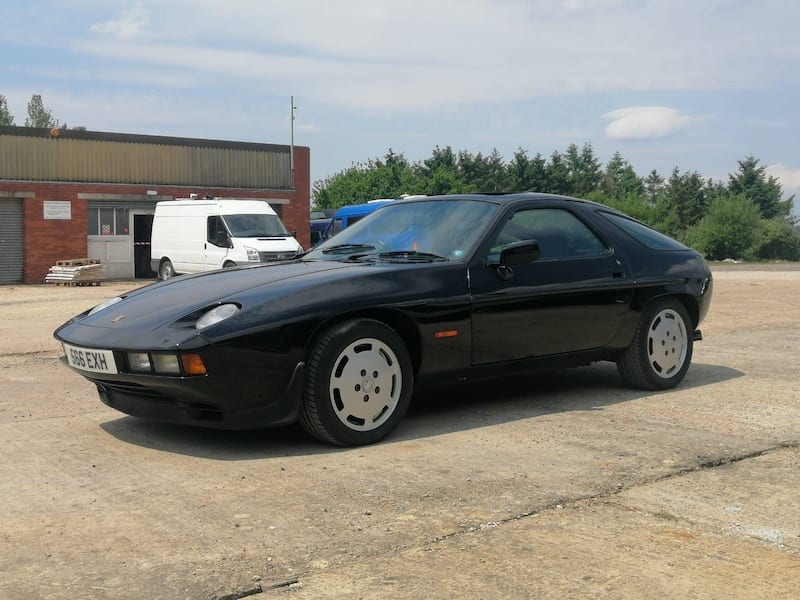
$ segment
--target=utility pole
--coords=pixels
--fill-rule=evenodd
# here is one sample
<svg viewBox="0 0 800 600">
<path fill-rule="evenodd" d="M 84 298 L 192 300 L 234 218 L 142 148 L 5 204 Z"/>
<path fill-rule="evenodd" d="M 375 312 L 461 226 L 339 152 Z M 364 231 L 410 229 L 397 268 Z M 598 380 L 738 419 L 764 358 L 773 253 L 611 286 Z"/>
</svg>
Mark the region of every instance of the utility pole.
<svg viewBox="0 0 800 600">
<path fill-rule="evenodd" d="M 294 113 L 296 109 L 292 95 L 290 98 L 290 169 L 290 184 L 293 190 L 294 186 L 294 122 L 295 118 Z"/>
</svg>

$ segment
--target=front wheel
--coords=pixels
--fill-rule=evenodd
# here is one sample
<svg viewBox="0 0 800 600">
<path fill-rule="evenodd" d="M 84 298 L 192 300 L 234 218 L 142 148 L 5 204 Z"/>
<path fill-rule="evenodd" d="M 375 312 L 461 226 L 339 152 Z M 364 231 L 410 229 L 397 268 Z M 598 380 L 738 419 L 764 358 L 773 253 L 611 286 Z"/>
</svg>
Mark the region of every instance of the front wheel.
<svg viewBox="0 0 800 600">
<path fill-rule="evenodd" d="M 173 265 L 170 260 L 167 259 L 161 263 L 159 271 L 159 278 L 163 281 L 169 280 L 175 276 L 175 273 Z"/>
<path fill-rule="evenodd" d="M 307 364 L 305 393 L 299 416 L 300 423 L 307 432 L 320 440 L 341 446 L 357 446 L 376 442 L 388 435 L 401 421 L 409 406 L 413 387 L 413 370 L 407 349 L 401 337 L 392 328 L 371 318 L 347 321 L 334 326 L 323 333 L 312 350 Z"/>
<path fill-rule="evenodd" d="M 654 302 L 644 310 L 632 342 L 617 362 L 618 372 L 627 383 L 638 388 L 651 390 L 668 389 L 676 386 L 682 381 L 690 365 L 693 351 L 692 323 L 684 306 L 676 300 L 668 299 Z"/>
</svg>

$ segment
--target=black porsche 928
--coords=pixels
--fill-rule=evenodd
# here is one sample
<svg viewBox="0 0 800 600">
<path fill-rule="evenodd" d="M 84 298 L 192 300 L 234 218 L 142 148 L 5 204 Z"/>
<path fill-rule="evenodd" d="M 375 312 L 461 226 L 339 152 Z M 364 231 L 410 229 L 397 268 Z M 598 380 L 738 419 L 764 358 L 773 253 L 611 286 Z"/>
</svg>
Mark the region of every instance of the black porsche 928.
<svg viewBox="0 0 800 600">
<path fill-rule="evenodd" d="M 105 302 L 71 319 L 55 331 L 68 365 L 96 385 L 102 402 L 127 414 L 168 422 L 232 429 L 283 425 L 298 421 L 308 433 L 325 442 L 347 446 L 373 443 L 389 435 L 406 413 L 414 390 L 433 382 L 439 385 L 529 368 L 574 366 L 595 361 L 615 361 L 622 381 L 641 389 L 668 389 L 683 381 L 713 292 L 710 267 L 697 252 L 623 214 L 596 203 L 554 195 L 519 193 L 434 196 L 394 201 L 294 261 L 216 271 L 155 283 Z"/>
</svg>

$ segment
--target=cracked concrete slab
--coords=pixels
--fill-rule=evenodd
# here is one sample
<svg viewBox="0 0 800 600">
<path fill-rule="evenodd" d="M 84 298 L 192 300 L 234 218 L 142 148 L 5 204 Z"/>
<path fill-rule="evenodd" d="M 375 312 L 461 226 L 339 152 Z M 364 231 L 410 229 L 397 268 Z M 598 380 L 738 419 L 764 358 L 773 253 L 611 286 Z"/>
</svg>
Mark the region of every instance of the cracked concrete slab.
<svg viewBox="0 0 800 600">
<path fill-rule="evenodd" d="M 222 598 L 258 594 L 323 598 L 384 597 L 634 597 L 760 598 L 800 596 L 795 479 L 800 422 L 793 357 L 800 349 L 799 271 L 718 273 L 712 310 L 684 386 L 665 393 L 645 393 L 624 388 L 611 364 L 446 390 L 421 396 L 394 436 L 380 445 L 342 450 L 315 443 L 296 428 L 239 432 L 217 432 L 150 423 L 127 417 L 102 405 L 89 384 L 60 365 L 51 329 L 73 314 L 131 287 L 131 282 L 90 288 L 0 287 L 0 447 L 0 595 L 4 598 Z"/>
</svg>

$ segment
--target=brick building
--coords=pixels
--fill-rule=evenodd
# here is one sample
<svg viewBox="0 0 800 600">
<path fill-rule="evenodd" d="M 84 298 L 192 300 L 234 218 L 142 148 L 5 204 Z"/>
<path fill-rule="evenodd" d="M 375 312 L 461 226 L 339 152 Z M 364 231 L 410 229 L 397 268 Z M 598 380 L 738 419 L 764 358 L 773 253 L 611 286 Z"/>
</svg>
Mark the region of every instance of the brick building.
<svg viewBox="0 0 800 600">
<path fill-rule="evenodd" d="M 309 147 L 185 138 L 19 127 L 0 127 L 0 283 L 41 283 L 50 267 L 60 260 L 86 257 L 99 259 L 104 264 L 106 278 L 155 278 L 149 264 L 150 231 L 156 202 L 196 195 L 262 199 L 269 203 L 304 247 L 309 247 L 310 155 Z"/>
</svg>

